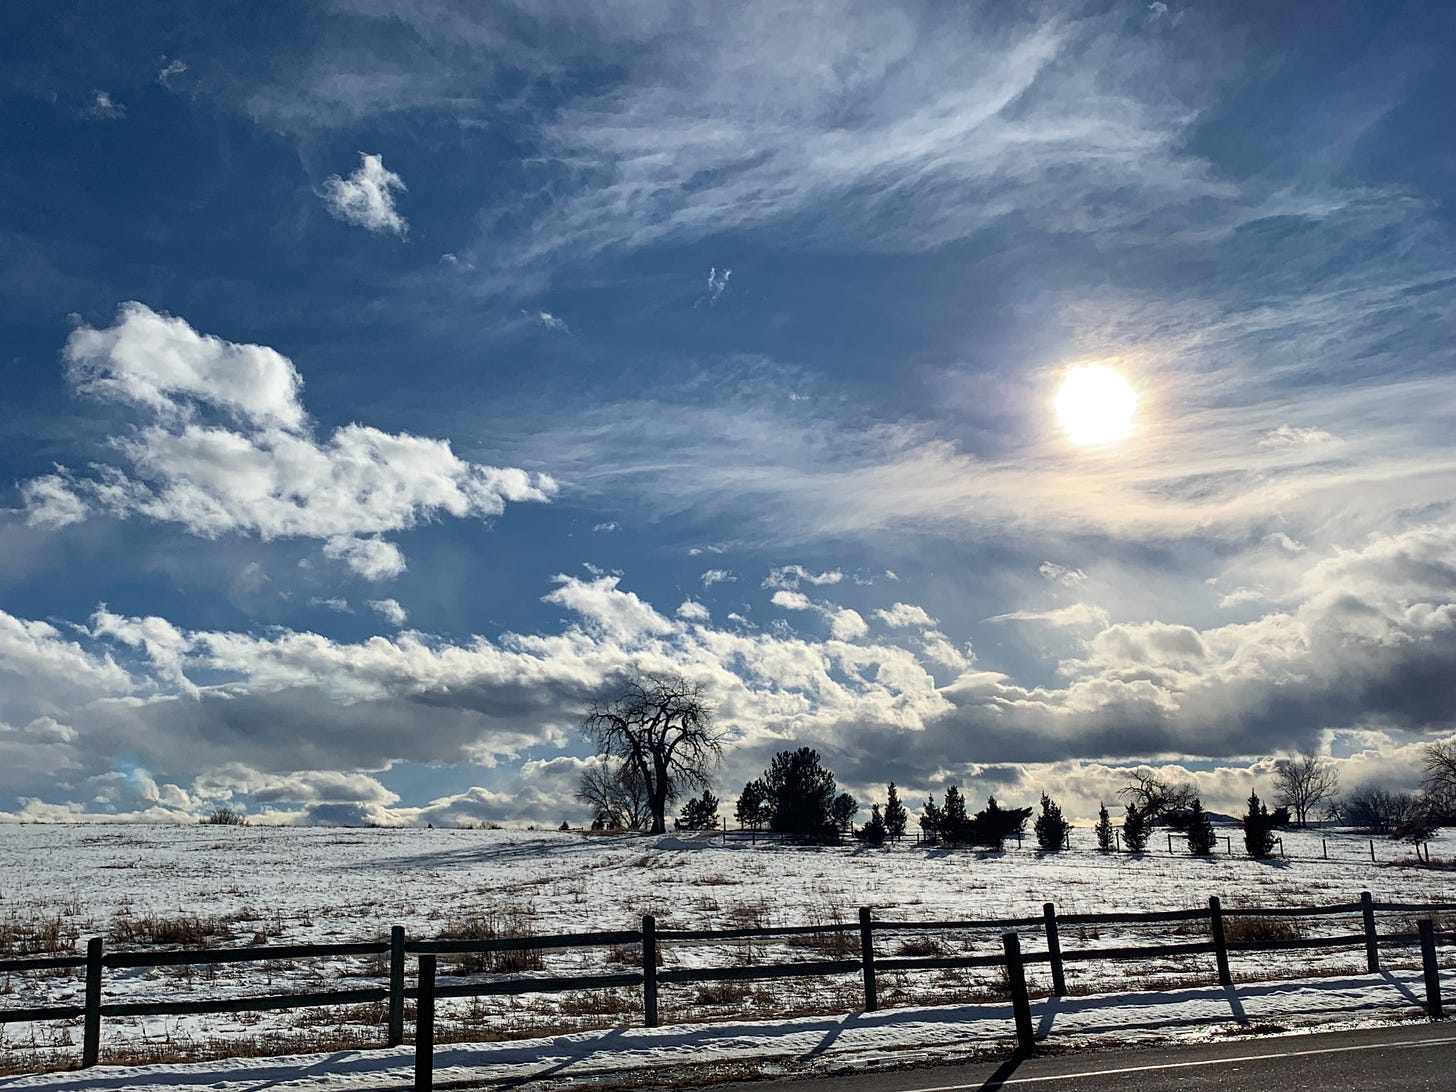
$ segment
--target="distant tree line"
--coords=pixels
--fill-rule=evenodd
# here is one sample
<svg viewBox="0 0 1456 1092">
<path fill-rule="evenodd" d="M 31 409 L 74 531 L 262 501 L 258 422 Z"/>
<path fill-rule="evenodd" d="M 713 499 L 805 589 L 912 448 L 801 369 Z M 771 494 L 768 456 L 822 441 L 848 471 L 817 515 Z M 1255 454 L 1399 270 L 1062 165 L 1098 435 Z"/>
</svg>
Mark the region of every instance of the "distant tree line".
<svg viewBox="0 0 1456 1092">
<path fill-rule="evenodd" d="M 704 831 L 718 826 L 719 802 L 709 782 L 720 757 L 723 737 L 699 685 L 684 678 L 645 674 L 624 679 L 589 707 L 581 726 L 599 753 L 582 771 L 576 795 L 591 810 L 594 828 L 665 832 L 669 805 L 685 800 L 675 828 Z M 1273 811 L 1252 792 L 1240 822 L 1247 853 L 1259 859 L 1272 854 L 1278 829 L 1325 818 L 1369 833 L 1421 841 L 1440 826 L 1456 824 L 1456 742 L 1437 741 L 1422 748 L 1424 774 L 1418 794 L 1365 783 L 1342 794 L 1335 765 L 1309 751 L 1273 764 Z M 861 804 L 841 789 L 815 749 L 806 746 L 775 753 L 762 775 L 745 783 L 733 812 L 740 827 L 808 838 L 838 838 L 850 831 Z M 1135 769 L 1120 791 L 1124 812 L 1117 826 L 1103 802 L 1094 831 L 1099 850 L 1143 852 L 1156 827 L 1180 831 L 1193 855 L 1211 854 L 1215 844 L 1212 818 L 1205 812 L 1195 784 L 1170 781 L 1147 769 Z M 1024 836 L 1033 808 L 1003 806 L 993 795 L 973 814 L 959 785 L 949 785 L 939 805 L 932 793 L 919 810 L 921 838 L 932 844 L 1001 849 L 1008 838 Z M 910 818 L 892 781 L 883 804 L 872 802 L 869 819 L 854 835 L 869 846 L 903 838 Z M 1041 851 L 1054 852 L 1066 846 L 1070 827 L 1057 803 L 1043 792 L 1033 829 Z M 208 822 L 227 823 L 231 814 L 209 816 Z"/>
</svg>

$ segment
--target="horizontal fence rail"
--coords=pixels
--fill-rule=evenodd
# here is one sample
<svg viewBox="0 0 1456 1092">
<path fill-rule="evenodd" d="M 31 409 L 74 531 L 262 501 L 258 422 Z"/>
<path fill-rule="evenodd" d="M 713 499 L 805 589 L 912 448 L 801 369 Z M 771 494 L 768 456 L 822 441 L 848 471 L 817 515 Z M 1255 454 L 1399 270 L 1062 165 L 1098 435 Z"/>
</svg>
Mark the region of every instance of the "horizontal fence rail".
<svg viewBox="0 0 1456 1092">
<path fill-rule="evenodd" d="M 102 938 L 91 938 L 85 956 L 28 956 L 0 960 L 0 974 L 85 970 L 85 1003 L 0 1009 L 0 1024 L 83 1019 L 82 1067 L 98 1064 L 103 1018 L 197 1015 L 388 1003 L 386 1046 L 403 1046 L 405 999 L 415 1001 L 415 1087 L 431 1087 L 436 1000 L 626 988 L 642 990 L 643 1023 L 657 1027 L 659 986 L 855 975 L 862 977 L 865 1011 L 877 1009 L 880 973 L 1003 967 L 1011 997 L 1018 1050 L 1033 1048 L 1025 966 L 1046 964 L 1051 972 L 1051 996 L 1066 994 L 1064 965 L 1214 955 L 1218 984 L 1230 986 L 1229 952 L 1365 948 L 1367 972 L 1380 971 L 1380 946 L 1420 946 L 1426 990 L 1426 1009 L 1434 1020 L 1443 1014 L 1435 947 L 1456 942 L 1456 931 L 1438 930 L 1431 915 L 1456 909 L 1456 903 L 1379 902 L 1363 891 L 1359 901 L 1318 906 L 1226 908 L 1213 896 L 1205 907 L 1170 911 L 1057 914 L 1054 904 L 1045 903 L 1042 916 L 928 921 L 875 920 L 870 908 L 861 908 L 858 921 L 807 925 L 712 929 L 659 929 L 653 915 L 644 916 L 640 929 L 483 938 L 406 939 L 403 927 L 395 926 L 388 940 L 322 944 L 260 945 L 247 948 L 104 952 Z M 387 957 L 387 985 L 341 990 L 182 1001 L 107 1001 L 102 998 L 106 970 L 286 961 L 342 957 Z M 560 974 L 488 972 L 445 983 L 437 982 L 437 956 L 640 946 L 640 965 L 620 972 Z M 735 941 L 838 936 L 851 953 L 840 958 L 681 968 L 661 967 L 662 945 L 691 946 Z M 1206 938 L 1175 943 L 1063 947 L 1063 927 L 1204 922 Z M 1324 936 L 1229 940 L 1226 934 L 1229 919 L 1357 917 L 1361 930 Z M 980 954 L 891 956 L 876 952 L 875 937 L 932 933 L 995 933 L 1000 943 Z M 1416 932 L 1377 932 L 1375 913 L 1424 914 Z M 1023 950 L 1020 930 L 1037 930 L 1046 943 L 1044 949 Z M 407 960 L 416 960 L 415 986 L 407 986 Z"/>
</svg>

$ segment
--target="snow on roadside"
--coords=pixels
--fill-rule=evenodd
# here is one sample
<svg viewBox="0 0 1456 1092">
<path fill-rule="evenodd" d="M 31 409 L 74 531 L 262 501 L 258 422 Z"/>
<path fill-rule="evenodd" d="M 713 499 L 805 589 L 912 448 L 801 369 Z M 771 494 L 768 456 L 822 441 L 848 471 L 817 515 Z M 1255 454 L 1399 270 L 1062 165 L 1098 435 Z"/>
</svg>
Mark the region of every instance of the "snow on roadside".
<svg viewBox="0 0 1456 1092">
<path fill-rule="evenodd" d="M 751 1066 L 761 1073 L 806 1074 L 941 1061 L 1011 1051 L 1012 1031 L 1008 1005 L 947 1006 L 768 1021 L 594 1031 L 530 1040 L 446 1046 L 436 1050 L 435 1079 L 441 1085 L 459 1081 L 526 1089 L 591 1078 L 597 1087 L 641 1086 L 649 1070 L 689 1079 L 694 1068 L 711 1075 L 732 1064 Z M 1039 1036 L 1059 1048 L 1150 1044 L 1302 1029 L 1365 1026 L 1420 1019 L 1419 1000 L 1424 991 L 1419 974 L 1383 974 L 1132 994 L 1119 994 L 1033 1001 L 1033 1019 Z M 57 1092 L 129 1092 L 133 1090 L 206 1088 L 211 1092 L 253 1092 L 265 1086 L 273 1092 L 355 1092 L 410 1086 L 414 1054 L 407 1048 L 129 1068 L 103 1067 L 88 1071 L 17 1078 L 4 1082 L 4 1088 Z"/>
<path fill-rule="evenodd" d="M 878 919 L 909 921 L 1036 916 L 1048 899 L 1066 913 L 1191 909 L 1218 893 L 1226 908 L 1349 903 L 1363 888 L 1390 902 L 1456 901 L 1455 872 L 1416 867 L 1408 846 L 1377 842 L 1378 864 L 1369 861 L 1367 839 L 1331 835 L 1327 848 L 1320 834 L 1288 832 L 1289 861 L 1100 855 L 1090 848 L 1090 831 L 1077 831 L 1069 853 L 1041 856 L 1029 848 L 992 855 L 925 848 L 793 847 L 698 836 L 592 838 L 557 831 L 91 826 L 0 826 L 0 909 L 8 924 L 55 922 L 72 943 L 91 933 L 105 935 L 108 949 L 143 946 L 144 925 L 195 922 L 218 930 L 205 941 L 218 947 L 376 940 L 400 923 L 412 938 L 431 937 L 472 919 L 511 920 L 533 934 L 638 927 L 643 913 L 656 914 L 660 930 L 854 923 L 858 906 L 871 905 Z M 379 1042 L 381 1014 L 358 1010 L 105 1021 L 103 1049 L 173 1043 L 216 1052 L 263 1044 L 270 1053 Z M 365 986 L 381 982 L 378 961 L 341 958 L 214 966 L 186 973 L 157 969 L 107 972 L 106 1001 L 196 1000 Z M 441 1004 L 442 1036 L 526 1038 L 640 1021 L 639 991 L 621 990 Z M 858 983 L 843 977 L 782 983 L 664 988 L 663 1019 L 672 1022 L 757 1019 L 855 1009 Z M 1073 992 L 1184 987 L 1210 981 L 1211 959 L 1190 957 L 1131 964 L 1068 964 Z M 666 967 L 698 967 L 850 956 L 833 945 L 854 937 L 825 935 L 795 941 L 662 946 Z M 896 1007 L 995 1000 L 994 975 L 890 972 L 881 978 L 881 1003 Z M 79 1054 L 79 1028 L 54 1023 L 5 1027 L 0 1045 L 13 1069 L 63 1063 Z M 1235 977 L 1335 976 L 1363 965 L 1362 951 L 1235 955 Z M 986 954 L 1000 949 L 992 931 L 951 936 L 884 933 L 885 956 Z M 1202 926 L 1191 922 L 1185 931 L 1122 926 L 1066 929 L 1063 948 L 1192 941 Z M 13 974 L 0 1007 L 76 1002 L 83 989 L 79 975 Z M 631 946 L 542 953 L 540 974 L 631 970 L 641 953 Z M 1306 935 L 1356 931 L 1358 922 L 1330 919 L 1297 923 Z M 1437 861 L 1456 851 L 1456 838 L 1447 832 L 1431 846 Z M 1381 931 L 1408 931 L 1402 915 L 1387 915 Z M 1410 967 L 1414 953 L 1391 951 L 1389 966 Z"/>
</svg>

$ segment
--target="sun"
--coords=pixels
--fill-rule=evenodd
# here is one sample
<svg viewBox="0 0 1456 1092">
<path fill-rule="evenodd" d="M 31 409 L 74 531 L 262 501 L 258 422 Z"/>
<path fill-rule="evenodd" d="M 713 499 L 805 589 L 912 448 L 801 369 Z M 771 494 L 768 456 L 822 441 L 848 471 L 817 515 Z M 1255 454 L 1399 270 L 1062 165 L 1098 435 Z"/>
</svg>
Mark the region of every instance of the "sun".
<svg viewBox="0 0 1456 1092">
<path fill-rule="evenodd" d="M 1073 443 L 1082 446 L 1105 444 L 1125 439 L 1132 433 L 1134 414 L 1138 400 L 1136 393 L 1118 369 L 1102 364 L 1075 365 L 1068 370 L 1055 398 L 1055 407 L 1059 423 Z"/>
</svg>

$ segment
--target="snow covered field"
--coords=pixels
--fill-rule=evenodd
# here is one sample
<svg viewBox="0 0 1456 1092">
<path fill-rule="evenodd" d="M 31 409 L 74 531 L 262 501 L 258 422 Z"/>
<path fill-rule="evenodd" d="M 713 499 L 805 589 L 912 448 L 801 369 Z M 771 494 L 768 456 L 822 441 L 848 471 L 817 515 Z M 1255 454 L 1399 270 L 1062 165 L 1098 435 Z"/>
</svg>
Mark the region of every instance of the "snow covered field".
<svg viewBox="0 0 1456 1092">
<path fill-rule="evenodd" d="M 34 825 L 0 827 L 0 947 L 7 956 L 47 946 L 68 951 L 89 934 L 104 935 L 108 948 L 147 947 L 154 938 L 180 936 L 218 947 L 381 939 L 397 923 L 414 939 L 484 927 L 538 933 L 638 927 L 642 913 L 656 914 L 661 929 L 852 923 L 860 906 L 871 906 L 879 920 L 918 920 L 1032 916 L 1049 900 L 1063 913 L 1185 909 L 1219 894 L 1227 909 L 1354 902 L 1363 888 L 1386 901 L 1456 901 L 1456 872 L 1418 867 L 1409 847 L 1378 841 L 1373 865 L 1366 838 L 1330 835 L 1325 862 L 1319 834 L 1286 833 L 1287 861 L 1109 856 L 1092 852 L 1090 831 L 1076 831 L 1071 852 L 1043 857 L 1029 848 L 993 855 L 903 846 L 881 851 L 849 847 L 800 848 L 709 837 L 584 837 L 577 833 L 392 829 L 175 827 Z M 381 1007 L 105 1022 L 102 1057 L 133 1061 L 225 1053 L 281 1053 L 371 1045 L 383 1041 Z M 384 969 L 375 958 L 108 971 L 105 1000 L 182 1000 L 368 986 Z M 439 1042 L 557 1035 L 641 1023 L 638 992 L 621 990 L 442 1003 Z M 857 977 L 663 987 L 662 1023 L 841 1015 L 861 1006 Z M 1074 996 L 1134 990 L 1195 991 L 1213 979 L 1208 956 L 1143 963 L 1068 964 L 1069 987 Z M 825 933 L 795 941 L 664 945 L 664 967 L 680 967 L 833 958 L 854 938 Z M 881 1006 L 1000 1004 L 1000 986 L 990 970 L 884 974 Z M 1363 952 L 1235 955 L 1233 972 L 1239 982 L 1363 973 Z M 78 1026 L 7 1025 L 0 1060 L 10 1070 L 65 1065 L 78 1055 Z M 10 975 L 0 986 L 3 1007 L 70 1003 L 84 992 L 80 976 L 41 972 Z M 1064 930 L 1062 947 L 1188 941 L 1196 923 Z M 885 955 L 986 953 L 999 949 L 999 935 L 986 933 L 885 938 Z M 625 948 L 542 953 L 541 969 L 628 970 L 641 953 Z M 1355 919 L 1292 920 L 1303 936 L 1357 931 Z M 1396 971 L 1416 966 L 1415 952 L 1392 950 L 1382 956 Z M 1436 863 L 1456 853 L 1456 837 L 1430 845 Z M 1381 932 L 1406 931 L 1414 915 L 1389 915 Z M 1033 997 L 1045 994 L 1044 967 L 1034 967 Z"/>
</svg>

